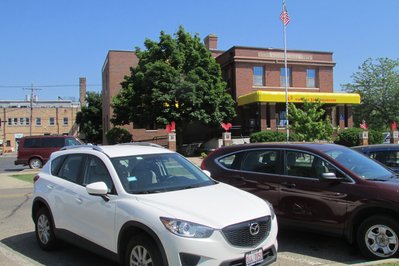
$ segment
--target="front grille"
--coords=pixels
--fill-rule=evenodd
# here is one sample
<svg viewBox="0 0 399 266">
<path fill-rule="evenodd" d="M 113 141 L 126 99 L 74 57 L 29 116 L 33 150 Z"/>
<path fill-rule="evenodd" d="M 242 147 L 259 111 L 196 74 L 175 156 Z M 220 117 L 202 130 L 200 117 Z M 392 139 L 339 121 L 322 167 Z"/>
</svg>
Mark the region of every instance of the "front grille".
<svg viewBox="0 0 399 266">
<path fill-rule="evenodd" d="M 228 226 L 222 229 L 222 232 L 225 238 L 231 245 L 239 247 L 252 247 L 256 246 L 268 237 L 271 227 L 271 220 L 270 216 L 266 216 L 260 218 L 240 223 Z M 251 224 L 256 224 L 256 222 L 259 226 L 259 233 L 252 235 L 250 231 Z"/>
</svg>

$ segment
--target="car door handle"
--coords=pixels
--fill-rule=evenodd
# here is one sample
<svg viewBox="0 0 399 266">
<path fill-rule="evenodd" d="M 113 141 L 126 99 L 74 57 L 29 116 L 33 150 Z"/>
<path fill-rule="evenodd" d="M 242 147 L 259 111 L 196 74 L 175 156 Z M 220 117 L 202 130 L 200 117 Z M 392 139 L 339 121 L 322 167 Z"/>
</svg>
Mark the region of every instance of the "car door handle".
<svg viewBox="0 0 399 266">
<path fill-rule="evenodd" d="M 78 204 L 82 204 L 83 202 L 84 201 L 80 198 L 75 198 L 75 199 Z"/>
<path fill-rule="evenodd" d="M 296 186 L 296 184 L 294 183 L 284 182 L 280 184 L 282 185 L 289 188 L 295 188 Z"/>
</svg>

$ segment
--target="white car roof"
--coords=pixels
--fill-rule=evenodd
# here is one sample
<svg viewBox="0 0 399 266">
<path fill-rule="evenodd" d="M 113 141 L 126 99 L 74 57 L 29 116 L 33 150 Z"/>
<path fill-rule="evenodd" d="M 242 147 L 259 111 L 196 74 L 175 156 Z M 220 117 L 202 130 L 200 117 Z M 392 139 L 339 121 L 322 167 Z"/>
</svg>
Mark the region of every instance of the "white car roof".
<svg viewBox="0 0 399 266">
<path fill-rule="evenodd" d="M 171 153 L 175 153 L 170 150 L 157 145 L 148 144 L 142 143 L 130 143 L 132 144 L 126 143 L 128 144 L 102 145 L 98 146 L 90 145 L 75 146 L 67 147 L 66 150 L 76 151 L 83 150 L 92 149 L 101 151 L 108 156 L 112 158 L 115 157 L 129 156 L 150 154 Z"/>
</svg>

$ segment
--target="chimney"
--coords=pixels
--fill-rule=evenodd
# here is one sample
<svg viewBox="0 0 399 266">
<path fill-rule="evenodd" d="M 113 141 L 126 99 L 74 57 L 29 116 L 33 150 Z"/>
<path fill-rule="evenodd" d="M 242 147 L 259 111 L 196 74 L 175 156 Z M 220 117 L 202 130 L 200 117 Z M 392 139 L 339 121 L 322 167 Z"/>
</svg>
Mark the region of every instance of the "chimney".
<svg viewBox="0 0 399 266">
<path fill-rule="evenodd" d="M 217 35 L 213 34 L 209 34 L 209 35 L 205 37 L 204 42 L 205 45 L 208 50 L 217 50 L 218 39 Z"/>
<path fill-rule="evenodd" d="M 79 80 L 79 100 L 82 108 L 85 104 L 86 100 L 86 78 L 84 77 L 80 77 Z"/>
</svg>

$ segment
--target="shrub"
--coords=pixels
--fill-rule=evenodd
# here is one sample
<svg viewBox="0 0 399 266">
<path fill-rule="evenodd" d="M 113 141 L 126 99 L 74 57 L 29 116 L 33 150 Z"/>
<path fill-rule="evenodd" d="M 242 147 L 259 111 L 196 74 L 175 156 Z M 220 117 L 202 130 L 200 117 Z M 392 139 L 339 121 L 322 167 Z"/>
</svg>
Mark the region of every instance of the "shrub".
<svg viewBox="0 0 399 266">
<path fill-rule="evenodd" d="M 338 144 L 350 147 L 352 146 L 356 146 L 361 144 L 360 138 L 360 134 L 364 130 L 360 128 L 349 128 L 340 132 L 334 142 Z M 368 133 L 369 135 L 369 144 L 378 144 L 383 142 L 383 136 L 382 132 L 375 130 L 370 129 Z"/>
<path fill-rule="evenodd" d="M 251 143 L 262 142 L 281 142 L 286 140 L 286 134 L 274 131 L 259 131 L 261 132 L 252 133 L 250 136 L 250 141 Z"/>
<path fill-rule="evenodd" d="M 110 129 L 106 134 L 106 136 L 108 144 L 114 145 L 112 144 L 131 142 L 132 140 L 132 136 L 129 132 L 129 131 L 123 128 L 113 127 L 115 128 Z"/>
</svg>

